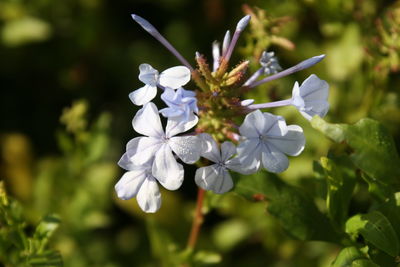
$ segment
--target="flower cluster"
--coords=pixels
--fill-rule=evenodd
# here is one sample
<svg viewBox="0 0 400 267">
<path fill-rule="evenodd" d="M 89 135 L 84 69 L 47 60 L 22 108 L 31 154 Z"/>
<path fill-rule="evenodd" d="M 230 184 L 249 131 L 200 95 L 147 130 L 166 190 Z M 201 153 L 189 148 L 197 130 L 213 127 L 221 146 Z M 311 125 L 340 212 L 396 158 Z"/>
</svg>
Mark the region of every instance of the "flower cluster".
<svg viewBox="0 0 400 267">
<path fill-rule="evenodd" d="M 210 69 L 204 56 L 197 52 L 195 58 L 199 68 L 193 68 L 165 38 L 146 20 L 136 15 L 132 15 L 133 19 L 145 30 L 162 43 L 183 65 L 170 68 L 160 73 L 148 64 L 140 64 L 139 69 L 139 80 L 146 84 L 128 95 L 135 105 L 142 106 L 133 119 L 132 124 L 135 131 L 143 136 L 135 138 L 128 142 L 125 152 L 118 164 L 127 171 L 115 186 L 119 198 L 124 199 L 136 198 L 141 209 L 146 212 L 155 212 L 161 207 L 161 198 L 158 184 L 169 190 L 176 190 L 181 186 L 184 178 L 184 169 L 181 163 L 199 165 L 194 178 L 196 183 L 201 188 L 221 194 L 231 190 L 234 185 L 229 170 L 243 174 L 252 174 L 263 168 L 270 172 L 279 173 L 285 171 L 289 165 L 288 156 L 297 156 L 304 150 L 305 140 L 302 128 L 297 125 L 287 125 L 283 117 L 260 111 L 262 109 L 288 105 L 294 106 L 309 121 L 314 115 L 325 116 L 329 108 L 327 100 L 329 88 L 328 84 L 313 74 L 300 85 L 295 82 L 290 99 L 266 103 L 255 104 L 253 99 L 241 99 L 242 95 L 256 86 L 312 66 L 323 59 L 324 55 L 313 57 L 283 71 L 274 53 L 265 51 L 260 58 L 260 69 L 245 79 L 249 61 L 244 61 L 229 71 L 229 61 L 239 36 L 250 21 L 250 15 L 246 16 L 239 21 L 232 37 L 227 30 L 221 47 L 217 41 L 212 44 L 213 65 Z M 165 107 L 159 110 L 152 101 L 157 95 L 158 90 Z M 187 90 L 182 87 L 187 85 L 190 80 L 194 80 L 197 90 Z M 159 114 L 166 118 L 166 127 L 164 131 Z"/>
</svg>

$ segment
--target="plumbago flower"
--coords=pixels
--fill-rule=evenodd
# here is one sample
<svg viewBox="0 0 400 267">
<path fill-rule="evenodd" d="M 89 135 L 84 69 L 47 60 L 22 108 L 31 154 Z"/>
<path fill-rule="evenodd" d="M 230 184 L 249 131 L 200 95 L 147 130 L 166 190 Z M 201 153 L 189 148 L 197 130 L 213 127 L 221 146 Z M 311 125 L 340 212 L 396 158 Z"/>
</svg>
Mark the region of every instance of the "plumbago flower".
<svg viewBox="0 0 400 267">
<path fill-rule="evenodd" d="M 135 131 L 143 135 L 128 142 L 125 153 L 118 164 L 127 171 L 115 186 L 119 198 L 126 199 L 136 197 L 139 205 L 144 212 L 155 212 L 161 207 L 161 199 L 158 184 L 169 190 L 176 190 L 182 185 L 184 177 L 184 169 L 181 163 L 198 165 L 194 180 L 199 187 L 199 204 L 203 190 L 209 190 L 219 194 L 228 192 L 234 185 L 229 171 L 249 174 L 265 169 L 270 172 L 279 173 L 285 171 L 289 165 L 288 156 L 297 156 L 305 149 L 305 138 L 302 128 L 297 125 L 287 125 L 283 117 L 260 111 L 262 109 L 288 105 L 295 106 L 306 119 L 310 120 L 313 115 L 325 116 L 329 108 L 327 100 L 329 89 L 328 84 L 313 74 L 300 85 L 295 82 L 290 99 L 266 103 L 254 104 L 255 100 L 243 97 L 250 90 L 254 90 L 257 86 L 313 66 L 322 60 L 326 55 L 316 56 L 305 60 L 283 71 L 274 53 L 265 51 L 259 56 L 259 69 L 250 75 L 246 73 L 251 60 L 245 59 L 232 68 L 230 64 L 230 59 L 240 35 L 249 23 L 251 17 L 247 15 L 239 21 L 233 34 L 227 31 L 221 45 L 216 41 L 212 43 L 212 68 L 210 69 L 206 59 L 201 53 L 195 51 L 196 69 L 146 20 L 133 13 L 132 17 L 141 27 L 155 38 L 172 53 L 182 64 L 168 69 L 160 73 L 147 63 L 139 66 L 139 79 L 146 85 L 128 95 L 133 103 L 142 107 L 134 117 L 132 124 Z M 160 97 L 166 105 L 159 109 L 151 101 L 157 96 L 157 88 L 163 91 Z M 166 130 L 162 128 L 159 112 L 166 118 Z M 192 86 L 190 91 L 181 86 Z M 188 84 L 191 78 L 195 86 Z M 193 132 L 187 133 L 192 128 Z M 201 212 L 201 208 L 196 211 Z"/>
<path fill-rule="evenodd" d="M 168 107 L 161 110 L 160 111 L 164 117 L 171 118 L 175 118 L 184 122 L 188 121 L 191 116 L 198 113 L 197 100 L 195 96 L 195 92 L 186 90 L 182 88 L 180 88 L 175 91 L 167 87 L 164 92 L 161 96 L 161 98 L 165 103 Z"/>
<path fill-rule="evenodd" d="M 170 68 L 162 72 L 161 74 L 149 64 L 141 64 L 139 67 L 140 72 L 139 76 L 139 80 L 146 85 L 136 90 L 129 94 L 129 97 L 135 105 L 143 105 L 151 101 L 156 96 L 157 92 L 157 85 L 163 88 L 167 87 L 172 89 L 176 89 L 186 84 L 190 81 L 190 71 L 187 67 L 183 66 L 178 66 Z"/>
<path fill-rule="evenodd" d="M 262 54 L 262 55 L 259 62 L 263 69 L 265 74 L 270 75 L 270 74 L 274 74 L 282 70 L 281 66 L 279 65 L 278 60 L 275 56 L 274 52 L 268 52 L 264 51 Z"/>
<path fill-rule="evenodd" d="M 203 133 L 198 136 L 202 139 L 203 143 L 201 156 L 215 163 L 215 164 L 197 169 L 195 176 L 195 181 L 198 186 L 206 190 L 210 190 L 216 193 L 221 194 L 230 190 L 233 186 L 233 182 L 228 170 L 229 169 L 242 174 L 248 174 L 251 172 L 243 168 L 239 158 L 236 157 L 232 158 L 236 153 L 236 147 L 232 142 L 226 141 L 221 144 L 221 150 L 219 149 L 217 144 L 213 138 L 207 133 Z"/>
<path fill-rule="evenodd" d="M 322 117 L 326 115 L 329 109 L 329 104 L 327 100 L 329 92 L 329 86 L 327 82 L 319 79 L 316 75 L 312 74 L 302 83 L 300 88 L 297 82 L 295 84 L 293 88 L 291 104 L 296 107 L 305 118 L 309 120 L 315 115 Z"/>
<path fill-rule="evenodd" d="M 299 87 L 298 82 L 296 82 L 293 88 L 292 93 L 292 98 L 290 99 L 267 103 L 259 104 L 246 104 L 249 102 L 243 102 L 242 105 L 246 106 L 250 109 L 257 109 L 291 105 L 295 106 L 300 112 L 307 120 L 311 120 L 313 116 L 317 115 L 323 118 L 327 113 L 329 109 L 328 97 L 329 91 L 329 86 L 327 82 L 318 78 L 315 74 L 312 74 Z"/>
<path fill-rule="evenodd" d="M 183 181 L 183 167 L 175 159 L 173 153 L 184 162 L 188 164 L 193 164 L 199 159 L 200 155 L 199 148 L 201 144 L 197 136 L 174 136 L 190 129 L 197 123 L 198 119 L 195 115 L 190 122 L 180 123 L 180 121 L 169 119 L 166 126 L 166 131 L 163 130 L 158 110 L 154 103 L 150 102 L 143 107 L 135 116 L 132 123 L 135 131 L 147 136 L 143 137 L 137 137 L 128 142 L 127 147 L 127 154 L 130 160 L 136 164 L 145 164 L 153 160 L 152 169 L 152 174 L 164 187 L 170 190 L 175 190 L 179 188 Z"/>
<path fill-rule="evenodd" d="M 118 163 L 119 166 L 127 171 L 121 178 L 115 186 L 116 191 L 119 198 L 126 200 L 136 197 L 138 203 L 140 207 L 143 211 L 151 213 L 156 212 L 160 208 L 161 204 L 161 196 L 157 182 L 157 180 L 152 174 L 152 162 L 149 162 L 142 165 L 135 165 L 130 159 L 126 152 L 122 157 Z"/>
<path fill-rule="evenodd" d="M 240 134 L 246 138 L 238 146 L 239 159 L 246 168 L 255 172 L 259 169 L 261 165 L 270 172 L 277 173 L 282 172 L 288 168 L 289 164 L 288 158 L 285 154 L 292 156 L 297 156 L 304 150 L 305 140 L 302 128 L 296 125 L 291 125 L 287 126 L 283 117 L 274 115 L 269 113 L 263 113 L 257 110 L 246 116 L 244 121 L 239 130 Z"/>
</svg>

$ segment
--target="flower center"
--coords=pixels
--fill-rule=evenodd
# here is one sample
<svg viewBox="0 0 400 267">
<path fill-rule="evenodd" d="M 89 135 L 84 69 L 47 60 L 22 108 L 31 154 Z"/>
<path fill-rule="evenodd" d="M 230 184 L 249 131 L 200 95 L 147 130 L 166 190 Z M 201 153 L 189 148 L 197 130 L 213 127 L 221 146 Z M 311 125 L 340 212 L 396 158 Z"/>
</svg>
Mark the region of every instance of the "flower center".
<svg viewBox="0 0 400 267">
<path fill-rule="evenodd" d="M 225 168 L 226 168 L 225 163 L 221 161 L 220 161 L 216 163 L 218 167 Z"/>
<path fill-rule="evenodd" d="M 259 135 L 259 139 L 261 143 L 262 141 L 264 143 L 268 141 L 268 137 L 264 135 Z"/>
<path fill-rule="evenodd" d="M 162 143 L 167 144 L 169 142 L 169 138 L 165 135 L 161 137 L 161 139 Z"/>
</svg>

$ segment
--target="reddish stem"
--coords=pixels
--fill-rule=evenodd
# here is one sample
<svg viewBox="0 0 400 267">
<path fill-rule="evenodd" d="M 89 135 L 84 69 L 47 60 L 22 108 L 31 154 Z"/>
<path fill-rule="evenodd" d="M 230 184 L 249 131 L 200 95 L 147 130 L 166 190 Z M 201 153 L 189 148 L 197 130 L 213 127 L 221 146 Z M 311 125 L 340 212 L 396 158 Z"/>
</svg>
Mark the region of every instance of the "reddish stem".
<svg viewBox="0 0 400 267">
<path fill-rule="evenodd" d="M 188 240 L 187 247 L 192 250 L 194 249 L 197 241 L 201 226 L 203 222 L 204 216 L 203 212 L 202 211 L 205 193 L 205 189 L 199 188 L 198 191 L 196 207 L 195 214 L 192 224 L 190 235 Z"/>
</svg>

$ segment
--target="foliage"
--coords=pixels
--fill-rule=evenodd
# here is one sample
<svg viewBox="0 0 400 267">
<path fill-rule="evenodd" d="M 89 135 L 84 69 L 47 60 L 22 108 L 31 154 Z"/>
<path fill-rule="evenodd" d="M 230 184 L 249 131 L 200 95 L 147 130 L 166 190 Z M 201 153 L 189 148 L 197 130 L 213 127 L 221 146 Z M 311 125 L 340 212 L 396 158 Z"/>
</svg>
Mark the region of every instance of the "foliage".
<svg viewBox="0 0 400 267">
<path fill-rule="evenodd" d="M 289 107 L 277 108 L 274 112 L 285 116 L 290 124 L 300 124 L 306 133 L 306 149 L 299 157 L 291 158 L 290 169 L 278 175 L 265 172 L 250 176 L 235 176 L 234 192 L 222 195 L 207 193 L 203 209 L 205 216 L 196 249 L 192 251 L 185 249 L 195 203 L 194 169 L 187 168 L 183 189 L 178 192 L 163 191 L 163 206 L 157 215 L 144 215 L 134 201 L 121 201 L 116 199 L 113 187 L 122 173 L 116 164 L 127 140 L 135 136 L 128 124 L 136 110 L 126 97 L 133 89 L 142 86 L 136 80 L 138 64 L 146 62 L 161 70 L 170 67 L 174 58 L 138 28 L 130 18 L 132 12 L 145 15 L 190 62 L 194 62 L 194 51 L 208 55 L 213 39 L 222 39 L 225 29 L 233 26 L 242 15 L 239 1 L 119 1 L 96 0 L 48 1 L 5 0 L 0 2 L 0 54 L 3 60 L 0 69 L 2 84 L 0 107 L 3 117 L 0 127 L 0 173 L 10 197 L 1 190 L 0 229 L 0 263 L 6 266 L 62 265 L 71 266 L 305 266 L 399 266 L 400 235 L 399 140 L 400 134 L 399 65 L 399 33 L 400 1 L 350 0 L 308 1 L 249 1 L 242 11 L 253 13 L 257 18 L 238 43 L 242 56 L 259 55 L 264 48 L 277 51 L 280 65 L 285 69 L 306 58 L 324 53 L 327 58 L 311 69 L 262 86 L 261 90 L 247 92 L 248 97 L 261 102 L 287 98 L 295 81 L 304 80 L 311 71 L 330 83 L 330 111 L 325 119 L 314 117 L 310 124 Z M 257 68 L 252 61 L 249 68 Z"/>
<path fill-rule="evenodd" d="M 8 197 L 5 191 L 4 183 L 0 182 L 0 241 L 0 260 L 7 266 L 63 266 L 62 258 L 59 252 L 48 248 L 48 244 L 49 240 L 53 235 L 60 223 L 59 217 L 55 215 L 49 215 L 43 218 L 39 224 L 34 229 L 31 236 L 28 230 L 26 221 L 23 217 L 21 205 L 15 200 Z"/>
</svg>

